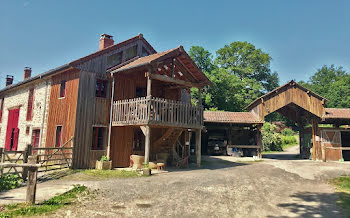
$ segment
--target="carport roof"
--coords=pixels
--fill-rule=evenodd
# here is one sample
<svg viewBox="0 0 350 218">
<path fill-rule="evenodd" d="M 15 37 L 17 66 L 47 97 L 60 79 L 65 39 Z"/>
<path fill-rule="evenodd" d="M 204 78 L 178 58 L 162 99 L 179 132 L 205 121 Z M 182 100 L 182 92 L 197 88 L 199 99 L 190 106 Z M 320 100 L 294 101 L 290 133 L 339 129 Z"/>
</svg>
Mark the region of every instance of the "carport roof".
<svg viewBox="0 0 350 218">
<path fill-rule="evenodd" d="M 350 108 L 325 108 L 326 112 L 324 118 L 329 119 L 350 119 Z"/>
<path fill-rule="evenodd" d="M 221 123 L 228 123 L 249 124 L 260 124 L 264 123 L 264 121 L 260 119 L 251 112 L 235 112 L 215 111 L 204 111 L 204 122 Z"/>
</svg>

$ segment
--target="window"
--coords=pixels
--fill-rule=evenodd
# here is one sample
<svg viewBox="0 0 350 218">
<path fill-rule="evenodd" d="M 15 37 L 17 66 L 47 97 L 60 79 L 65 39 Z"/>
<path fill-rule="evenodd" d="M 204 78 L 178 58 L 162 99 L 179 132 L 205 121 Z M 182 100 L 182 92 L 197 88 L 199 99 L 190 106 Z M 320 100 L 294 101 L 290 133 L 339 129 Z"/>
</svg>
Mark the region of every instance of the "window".
<svg viewBox="0 0 350 218">
<path fill-rule="evenodd" d="M 108 66 L 117 65 L 121 63 L 122 61 L 122 52 L 118 52 L 120 53 L 113 54 L 107 57 L 107 64 Z"/>
<path fill-rule="evenodd" d="M 0 122 L 2 122 L 3 109 L 4 105 L 4 98 L 1 99 L 0 113 Z"/>
<path fill-rule="evenodd" d="M 32 143 L 34 148 L 40 147 L 39 146 L 39 144 L 40 140 L 39 142 L 40 136 L 40 129 L 35 129 L 37 130 L 33 130 L 32 137 Z"/>
<path fill-rule="evenodd" d="M 102 150 L 104 149 L 105 135 L 105 127 L 93 127 L 93 137 L 92 146 L 92 150 Z"/>
<path fill-rule="evenodd" d="M 34 97 L 34 88 L 30 88 L 32 89 L 29 89 L 28 101 L 27 110 L 27 116 L 26 120 L 28 121 L 32 120 L 33 107 L 34 103 L 33 105 Z"/>
<path fill-rule="evenodd" d="M 61 82 L 60 85 L 60 98 L 61 98 L 65 97 L 66 91 L 66 81 L 65 80 Z"/>
<path fill-rule="evenodd" d="M 131 47 L 127 49 L 126 48 L 125 60 L 128 60 L 137 56 L 137 47 L 136 45 L 132 47 Z"/>
<path fill-rule="evenodd" d="M 150 55 L 149 54 L 149 53 L 143 46 L 142 51 L 142 56 L 141 54 L 142 57 Z"/>
<path fill-rule="evenodd" d="M 55 147 L 60 147 L 62 142 L 61 143 L 62 139 L 62 126 L 57 126 L 56 129 L 56 136 Z"/>
<path fill-rule="evenodd" d="M 145 97 L 146 95 L 146 89 L 145 88 L 137 87 L 136 90 L 136 96 L 134 97 L 138 98 L 141 97 Z"/>
<path fill-rule="evenodd" d="M 101 97 L 106 98 L 107 88 L 107 81 L 103 80 L 97 80 L 96 83 L 96 97 Z"/>
<path fill-rule="evenodd" d="M 30 131 L 30 126 L 26 126 L 26 135 L 29 135 Z"/>
</svg>

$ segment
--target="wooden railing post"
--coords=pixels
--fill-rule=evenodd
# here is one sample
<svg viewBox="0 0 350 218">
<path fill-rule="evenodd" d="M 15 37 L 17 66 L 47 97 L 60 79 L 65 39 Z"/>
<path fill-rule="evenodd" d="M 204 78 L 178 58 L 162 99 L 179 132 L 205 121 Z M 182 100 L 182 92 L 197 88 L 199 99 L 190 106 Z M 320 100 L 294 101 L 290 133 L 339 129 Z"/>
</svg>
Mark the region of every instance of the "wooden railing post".
<svg viewBox="0 0 350 218">
<path fill-rule="evenodd" d="M 26 202 L 31 204 L 35 204 L 36 191 L 37 179 L 38 167 L 28 167 L 28 174 L 27 189 L 26 198 Z M 29 156 L 28 159 L 28 164 L 37 164 L 38 160 L 37 156 Z"/>
</svg>

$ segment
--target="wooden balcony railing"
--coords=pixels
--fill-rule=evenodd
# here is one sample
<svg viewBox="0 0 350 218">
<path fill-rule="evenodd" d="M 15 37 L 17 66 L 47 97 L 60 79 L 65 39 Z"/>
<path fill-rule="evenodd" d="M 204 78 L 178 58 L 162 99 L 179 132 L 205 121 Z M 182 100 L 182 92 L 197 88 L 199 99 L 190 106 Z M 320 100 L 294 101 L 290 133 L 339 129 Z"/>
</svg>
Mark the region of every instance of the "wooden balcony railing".
<svg viewBox="0 0 350 218">
<path fill-rule="evenodd" d="M 139 98 L 122 100 L 115 101 L 113 104 L 112 123 L 113 126 L 138 125 L 152 125 L 169 126 L 189 128 L 200 128 L 203 124 L 203 108 L 200 106 L 194 106 L 188 103 L 177 101 L 159 98 L 151 97 L 143 97 Z"/>
</svg>

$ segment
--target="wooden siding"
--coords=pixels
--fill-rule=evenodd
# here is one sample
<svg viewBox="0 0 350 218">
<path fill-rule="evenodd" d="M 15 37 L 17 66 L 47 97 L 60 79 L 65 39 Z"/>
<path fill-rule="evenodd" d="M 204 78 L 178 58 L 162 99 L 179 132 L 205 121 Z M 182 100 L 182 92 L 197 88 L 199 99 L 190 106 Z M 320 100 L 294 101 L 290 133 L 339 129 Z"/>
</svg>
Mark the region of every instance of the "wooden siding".
<svg viewBox="0 0 350 218">
<path fill-rule="evenodd" d="M 309 94 L 305 91 L 298 88 L 294 86 L 286 86 L 284 89 L 278 90 L 278 92 L 273 95 L 267 97 L 263 100 L 260 100 L 260 103 L 256 106 L 260 108 L 255 108 L 251 111 L 259 114 L 260 119 L 264 119 L 265 116 L 285 106 L 293 103 L 298 106 L 311 113 L 321 118 L 325 113 L 323 102 L 319 99 L 314 96 Z"/>
<path fill-rule="evenodd" d="M 87 61 L 77 65 L 76 67 L 84 71 L 99 73 L 100 73 L 104 74 L 108 68 L 113 67 L 113 65 L 108 65 L 107 62 L 107 57 L 109 56 L 123 51 L 122 62 L 126 61 L 125 60 L 125 50 L 136 45 L 138 46 L 138 56 L 141 56 L 142 48 L 143 47 L 144 48 L 151 54 L 153 53 L 148 47 L 141 39 L 137 41 L 129 44 L 123 47 L 116 49 L 104 54 Z"/>
<path fill-rule="evenodd" d="M 75 129 L 76 111 L 77 101 L 79 82 L 79 70 L 71 70 L 52 77 L 52 85 L 50 93 L 50 100 L 48 116 L 47 127 L 46 147 L 55 147 L 56 131 L 56 125 L 62 125 L 62 144 L 70 139 L 75 133 Z M 60 84 L 62 80 L 66 80 L 66 92 L 64 98 L 59 98 L 60 88 Z"/>
</svg>

